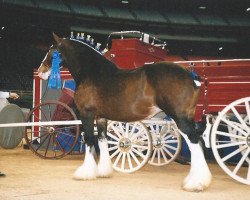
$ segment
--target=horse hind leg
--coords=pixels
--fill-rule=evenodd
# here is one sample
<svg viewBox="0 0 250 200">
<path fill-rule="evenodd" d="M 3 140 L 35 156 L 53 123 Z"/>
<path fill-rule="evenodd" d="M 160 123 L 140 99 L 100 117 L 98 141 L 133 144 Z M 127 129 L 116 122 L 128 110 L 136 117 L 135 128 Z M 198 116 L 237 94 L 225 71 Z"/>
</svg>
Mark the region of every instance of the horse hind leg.
<svg viewBox="0 0 250 200">
<path fill-rule="evenodd" d="M 199 192 L 204 190 L 205 189 L 210 185 L 212 178 L 212 176 L 207 164 L 201 147 L 199 143 L 199 136 L 195 131 L 194 121 L 184 118 L 179 120 L 178 121 L 178 126 L 180 134 L 182 135 L 188 145 L 189 149 L 191 153 L 191 167 L 190 171 L 188 175 L 184 180 L 182 186 L 184 190 L 189 191 Z"/>
<path fill-rule="evenodd" d="M 85 155 L 83 164 L 79 167 L 77 169 L 74 174 L 74 179 L 81 180 L 91 180 L 96 178 L 97 176 L 97 165 L 94 156 L 95 152 L 94 143 L 96 139 L 94 135 L 94 118 L 90 115 L 90 116 L 81 118 L 83 126 L 83 130 L 85 134 L 84 136 L 85 142 Z"/>
<path fill-rule="evenodd" d="M 98 135 L 98 143 L 100 151 L 100 155 L 99 162 L 97 167 L 98 171 L 98 177 L 111 177 L 113 173 L 113 169 L 111 160 L 109 155 L 107 139 L 106 140 L 107 128 L 107 120 L 105 119 L 97 119 L 96 121 L 97 125 Z"/>
</svg>

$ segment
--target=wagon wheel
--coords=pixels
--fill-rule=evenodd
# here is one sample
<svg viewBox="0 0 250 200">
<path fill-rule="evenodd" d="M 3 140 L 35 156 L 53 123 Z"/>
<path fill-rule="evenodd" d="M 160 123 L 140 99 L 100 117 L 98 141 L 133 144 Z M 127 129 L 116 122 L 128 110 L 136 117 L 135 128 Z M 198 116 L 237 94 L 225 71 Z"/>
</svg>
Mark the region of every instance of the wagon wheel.
<svg viewBox="0 0 250 200">
<path fill-rule="evenodd" d="M 159 166 L 163 166 L 168 164 L 175 160 L 178 156 L 180 152 L 181 148 L 181 138 L 179 134 L 177 126 L 171 121 L 164 121 L 161 123 L 154 123 L 154 121 L 153 120 L 150 124 L 146 124 L 152 136 L 153 142 L 153 152 L 151 158 L 150 158 L 148 163 L 152 165 Z"/>
<path fill-rule="evenodd" d="M 211 144 L 214 155 L 217 161 L 223 170 L 230 176 L 234 179 L 242 183 L 250 185 L 250 97 L 237 100 L 233 102 L 223 109 L 216 119 L 212 130 L 211 139 Z M 239 162 L 234 166 L 230 165 L 231 162 L 235 162 Z"/>
<path fill-rule="evenodd" d="M 38 156 L 42 158 L 53 159 L 58 159 L 63 157 L 72 151 L 78 139 L 79 135 L 79 125 L 54 125 L 48 126 L 40 126 L 26 127 L 25 135 L 25 139 L 31 150 Z M 43 122 L 54 121 L 59 121 L 78 120 L 74 112 L 70 107 L 63 103 L 58 101 L 49 101 L 36 105 L 30 112 L 27 117 L 27 121 Z"/>
<path fill-rule="evenodd" d="M 128 173 L 135 172 L 141 168 L 147 163 L 150 156 L 152 152 L 152 141 L 151 136 L 148 131 L 148 130 L 143 123 L 139 122 L 124 123 L 122 122 L 111 121 L 108 126 L 108 133 L 107 131 L 108 141 L 109 152 L 113 163 L 113 168 L 118 171 Z"/>
</svg>

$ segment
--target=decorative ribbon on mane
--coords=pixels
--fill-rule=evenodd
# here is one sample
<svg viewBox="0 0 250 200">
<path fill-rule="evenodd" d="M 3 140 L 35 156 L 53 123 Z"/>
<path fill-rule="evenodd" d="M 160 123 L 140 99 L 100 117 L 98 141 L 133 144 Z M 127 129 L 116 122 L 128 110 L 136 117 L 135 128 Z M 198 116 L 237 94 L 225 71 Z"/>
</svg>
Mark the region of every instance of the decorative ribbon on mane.
<svg viewBox="0 0 250 200">
<path fill-rule="evenodd" d="M 48 88 L 53 89 L 60 89 L 62 85 L 62 83 L 60 73 L 60 64 L 62 60 L 60 56 L 60 54 L 56 49 L 53 53 L 52 57 L 52 61 L 51 74 L 48 81 Z"/>
<path fill-rule="evenodd" d="M 201 85 L 201 81 L 200 83 L 201 79 L 200 76 L 194 71 L 192 69 L 191 74 L 191 76 L 194 82 L 194 86 L 196 87 L 200 87 Z"/>
</svg>

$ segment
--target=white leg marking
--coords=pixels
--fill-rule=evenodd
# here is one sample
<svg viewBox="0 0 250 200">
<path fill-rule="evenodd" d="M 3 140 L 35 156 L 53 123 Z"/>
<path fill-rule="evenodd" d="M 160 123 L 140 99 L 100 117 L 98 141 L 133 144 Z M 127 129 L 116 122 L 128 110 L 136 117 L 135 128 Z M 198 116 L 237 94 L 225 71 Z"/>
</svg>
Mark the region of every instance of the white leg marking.
<svg viewBox="0 0 250 200">
<path fill-rule="evenodd" d="M 102 140 L 98 140 L 98 142 L 100 150 L 100 159 L 98 165 L 98 177 L 111 177 L 113 173 L 113 169 L 111 160 L 109 155 L 108 148 L 107 140 L 105 139 L 100 139 Z"/>
<path fill-rule="evenodd" d="M 212 176 L 207 164 L 201 147 L 199 144 L 195 144 L 191 143 L 187 136 L 181 132 L 180 132 L 186 141 L 189 147 L 191 154 L 191 167 L 190 171 L 188 175 L 185 179 L 183 183 L 183 189 L 187 191 L 193 191 L 198 192 L 202 191 L 210 185 L 212 178 Z"/>
<path fill-rule="evenodd" d="M 88 180 L 95 179 L 97 175 L 97 166 L 94 157 L 94 148 L 93 146 L 91 150 L 89 146 L 85 145 L 86 148 L 84 161 L 82 165 L 76 170 L 73 177 L 74 177 L 74 179 L 84 180 Z"/>
</svg>

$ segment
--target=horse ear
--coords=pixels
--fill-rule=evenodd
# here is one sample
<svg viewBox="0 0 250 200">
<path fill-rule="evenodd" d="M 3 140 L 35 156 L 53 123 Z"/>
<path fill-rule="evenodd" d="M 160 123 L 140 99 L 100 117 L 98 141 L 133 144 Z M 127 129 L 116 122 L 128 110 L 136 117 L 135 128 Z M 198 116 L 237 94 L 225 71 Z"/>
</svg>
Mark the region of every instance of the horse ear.
<svg viewBox="0 0 250 200">
<path fill-rule="evenodd" d="M 60 44 L 62 40 L 63 39 L 58 36 L 53 32 L 53 36 L 58 46 L 59 42 Z"/>
</svg>

